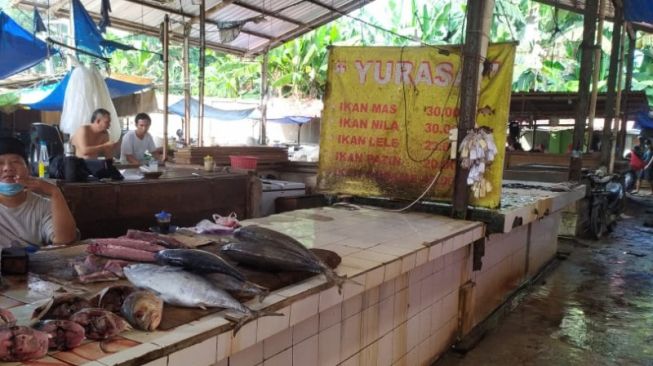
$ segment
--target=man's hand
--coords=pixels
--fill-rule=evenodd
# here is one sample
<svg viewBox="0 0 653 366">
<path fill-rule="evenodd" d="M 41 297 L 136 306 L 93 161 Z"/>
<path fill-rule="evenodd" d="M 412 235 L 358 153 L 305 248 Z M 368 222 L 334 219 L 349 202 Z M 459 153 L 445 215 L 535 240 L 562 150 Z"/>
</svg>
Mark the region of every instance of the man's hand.
<svg viewBox="0 0 653 366">
<path fill-rule="evenodd" d="M 29 176 L 24 177 L 16 177 L 16 182 L 24 186 L 26 190 L 50 197 L 55 194 L 60 193 L 60 191 L 58 187 L 42 179 L 37 178 Z"/>
</svg>

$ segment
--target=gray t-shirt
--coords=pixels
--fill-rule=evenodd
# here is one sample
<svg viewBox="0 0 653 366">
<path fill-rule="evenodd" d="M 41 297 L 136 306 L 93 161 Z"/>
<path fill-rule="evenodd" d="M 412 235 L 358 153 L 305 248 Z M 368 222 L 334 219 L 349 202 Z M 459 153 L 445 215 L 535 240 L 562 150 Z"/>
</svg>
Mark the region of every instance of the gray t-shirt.
<svg viewBox="0 0 653 366">
<path fill-rule="evenodd" d="M 52 218 L 50 199 L 31 192 L 27 192 L 27 197 L 25 202 L 19 206 L 14 208 L 10 208 L 0 204 L 0 247 L 7 247 L 15 244 L 22 246 L 28 243 L 39 245 L 51 243 L 54 233 L 54 228 Z"/>
<path fill-rule="evenodd" d="M 122 163 L 128 163 L 126 155 L 132 155 L 142 163 L 144 162 L 144 157 L 145 151 L 153 152 L 156 148 L 152 136 L 147 132 L 143 138 L 143 139 L 138 138 L 134 130 L 132 130 L 125 134 L 122 141 L 121 148 L 121 157 L 120 159 Z"/>
</svg>

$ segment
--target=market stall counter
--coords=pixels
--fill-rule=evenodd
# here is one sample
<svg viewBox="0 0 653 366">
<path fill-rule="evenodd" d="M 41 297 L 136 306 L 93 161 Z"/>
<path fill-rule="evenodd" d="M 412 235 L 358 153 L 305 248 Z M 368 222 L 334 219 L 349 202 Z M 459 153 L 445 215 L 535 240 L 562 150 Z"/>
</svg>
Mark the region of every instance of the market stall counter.
<svg viewBox="0 0 653 366">
<path fill-rule="evenodd" d="M 128 228 L 146 230 L 155 224 L 154 214 L 163 210 L 172 213 L 172 224 L 179 226 L 193 226 L 203 219 L 211 218 L 211 214 L 227 215 L 234 211 L 241 219 L 249 216 L 250 184 L 250 177 L 246 174 L 214 172 L 205 172 L 201 170 L 174 168 L 166 168 L 161 176 L 156 179 L 147 179 L 116 181 L 102 181 L 83 183 L 71 183 L 63 181 L 57 181 L 68 203 L 83 238 L 96 237 L 109 237 L 123 235 Z"/>
<path fill-rule="evenodd" d="M 252 366 L 272 364 L 281 365 L 375 365 L 383 363 L 397 365 L 428 365 L 451 345 L 457 337 L 466 334 L 503 301 L 517 287 L 529 279 L 553 258 L 557 245 L 556 231 L 560 221 L 560 210 L 577 199 L 575 189 L 562 192 L 528 189 L 532 200 L 513 201 L 515 206 L 502 212 L 507 222 L 521 216 L 518 225 L 499 225 L 503 229 L 489 234 L 483 222 L 457 220 L 424 212 L 399 213 L 367 206 L 328 207 L 300 210 L 244 221 L 244 225 L 256 224 L 291 236 L 310 248 L 321 248 L 337 253 L 342 259 L 335 272 L 349 277 L 340 291 L 319 274 L 274 291 L 262 301 L 250 300 L 246 304 L 256 310 L 274 311 L 283 315 L 262 317 L 247 323 L 235 333 L 228 311 L 214 312 L 166 331 L 145 332 L 133 330 L 124 332 L 108 341 L 86 343 L 70 351 L 50 352 L 45 360 L 53 364 L 128 365 L 209 365 Z M 15 282 L 0 299 L 23 322 L 34 309 L 34 302 L 63 291 L 90 295 L 98 289 L 71 281 L 67 282 L 48 276 L 32 274 L 29 279 Z M 51 250 L 33 254 L 36 264 L 41 256 L 51 256 Z"/>
</svg>

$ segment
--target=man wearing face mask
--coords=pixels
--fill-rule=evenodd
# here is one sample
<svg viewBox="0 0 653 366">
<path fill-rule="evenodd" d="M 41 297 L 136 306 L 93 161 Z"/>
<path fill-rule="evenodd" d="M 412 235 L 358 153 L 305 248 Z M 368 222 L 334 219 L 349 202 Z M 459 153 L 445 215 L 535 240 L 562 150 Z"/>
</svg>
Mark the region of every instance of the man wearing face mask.
<svg viewBox="0 0 653 366">
<path fill-rule="evenodd" d="M 42 179 L 31 177 L 28 170 L 24 144 L 19 140 L 12 138 L 0 138 L 0 247 L 31 244 L 43 245 L 48 244 L 69 244 L 77 239 L 76 223 L 59 188 Z"/>
</svg>

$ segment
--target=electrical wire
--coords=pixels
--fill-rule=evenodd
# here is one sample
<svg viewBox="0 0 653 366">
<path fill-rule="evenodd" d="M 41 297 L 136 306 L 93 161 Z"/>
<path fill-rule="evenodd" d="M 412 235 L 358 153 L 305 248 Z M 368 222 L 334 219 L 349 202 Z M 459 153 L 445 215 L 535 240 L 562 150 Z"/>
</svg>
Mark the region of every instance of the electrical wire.
<svg viewBox="0 0 653 366">
<path fill-rule="evenodd" d="M 515 35 L 513 31 L 511 22 L 509 22 L 505 9 L 502 3 L 502 1 L 498 1 L 497 5 L 501 11 L 500 15 L 502 15 L 504 19 L 504 21 L 508 28 L 511 35 L 512 41 L 515 41 L 516 39 Z M 554 19 L 555 22 L 558 19 Z M 557 28 L 557 22 L 556 24 L 556 30 Z"/>
</svg>

